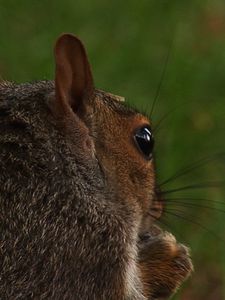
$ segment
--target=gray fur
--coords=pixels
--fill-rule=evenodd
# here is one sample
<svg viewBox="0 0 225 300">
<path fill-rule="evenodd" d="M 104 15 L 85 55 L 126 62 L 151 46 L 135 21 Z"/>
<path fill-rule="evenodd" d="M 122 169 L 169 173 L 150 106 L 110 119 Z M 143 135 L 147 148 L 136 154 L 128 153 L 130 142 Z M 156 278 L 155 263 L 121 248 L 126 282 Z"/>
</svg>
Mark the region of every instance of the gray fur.
<svg viewBox="0 0 225 300">
<path fill-rule="evenodd" d="M 114 191 L 105 184 L 104 174 L 96 159 L 84 159 L 80 151 L 80 140 L 72 140 L 58 119 L 51 112 L 48 106 L 48 98 L 54 91 L 54 83 L 45 81 L 32 84 L 23 84 L 1 83 L 0 88 L 0 226 L 1 230 L 0 239 L 0 299 L 72 299 L 95 300 L 106 299 L 110 300 L 125 299 L 120 293 L 125 290 L 125 270 L 129 260 L 127 247 L 135 243 L 133 217 L 134 211 L 113 195 Z M 141 294 L 129 299 L 143 299 Z M 110 193 L 110 198 L 115 200 L 107 201 Z"/>
</svg>

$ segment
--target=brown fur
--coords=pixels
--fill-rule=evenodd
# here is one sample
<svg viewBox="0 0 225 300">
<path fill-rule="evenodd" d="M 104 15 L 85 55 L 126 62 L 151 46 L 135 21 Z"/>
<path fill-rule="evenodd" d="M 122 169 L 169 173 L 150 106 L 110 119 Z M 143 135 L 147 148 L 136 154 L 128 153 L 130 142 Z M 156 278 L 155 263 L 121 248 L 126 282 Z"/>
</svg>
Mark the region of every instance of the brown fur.
<svg viewBox="0 0 225 300">
<path fill-rule="evenodd" d="M 134 130 L 143 125 L 149 124 L 149 120 L 134 110 L 125 106 L 110 94 L 95 89 L 85 50 L 81 42 L 72 35 L 62 35 L 55 46 L 56 70 L 55 82 L 46 81 L 22 84 L 2 83 L 0 89 L 0 223 L 1 230 L 0 243 L 0 299 L 30 299 L 135 300 L 154 299 L 159 296 L 169 297 L 189 274 L 192 268 L 187 249 L 154 227 L 148 214 L 155 204 L 160 215 L 162 206 L 156 192 L 155 172 L 153 160 L 147 161 L 138 150 L 133 139 Z"/>
</svg>

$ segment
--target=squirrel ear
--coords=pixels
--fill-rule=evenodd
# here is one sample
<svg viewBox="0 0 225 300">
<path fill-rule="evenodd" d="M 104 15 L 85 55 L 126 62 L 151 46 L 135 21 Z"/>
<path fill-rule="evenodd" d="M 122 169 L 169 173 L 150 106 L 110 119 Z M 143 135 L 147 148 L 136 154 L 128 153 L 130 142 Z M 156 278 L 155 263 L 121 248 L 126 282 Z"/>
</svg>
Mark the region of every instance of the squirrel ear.
<svg viewBox="0 0 225 300">
<path fill-rule="evenodd" d="M 84 109 L 85 105 L 88 100 L 92 96 L 94 89 L 92 76 L 90 67 L 85 49 L 82 43 L 78 38 L 71 34 L 62 34 L 58 39 L 55 46 L 54 50 L 56 67 L 55 80 L 55 86 L 56 100 L 60 102 L 64 107 L 69 105 L 75 112 Z"/>
</svg>

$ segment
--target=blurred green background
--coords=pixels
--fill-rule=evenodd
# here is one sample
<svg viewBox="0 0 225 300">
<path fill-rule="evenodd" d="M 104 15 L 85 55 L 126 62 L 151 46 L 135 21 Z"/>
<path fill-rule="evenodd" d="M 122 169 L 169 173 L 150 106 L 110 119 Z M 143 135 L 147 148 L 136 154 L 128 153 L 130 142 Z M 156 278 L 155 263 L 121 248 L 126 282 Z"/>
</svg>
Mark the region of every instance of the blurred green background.
<svg viewBox="0 0 225 300">
<path fill-rule="evenodd" d="M 87 47 L 95 78 L 96 86 L 116 94 L 125 96 L 127 100 L 142 110 L 150 111 L 162 74 L 167 54 L 172 43 L 168 64 L 152 117 L 153 127 L 163 116 L 168 115 L 157 128 L 155 133 L 157 170 L 159 182 L 165 180 L 177 171 L 203 158 L 212 157 L 218 153 L 225 152 L 225 6 L 225 0 L 154 1 L 148 0 L 136 1 L 132 0 L 122 1 L 85 0 L 69 1 L 23 1 L 0 0 L 0 74 L 3 79 L 19 82 L 54 78 L 54 66 L 52 50 L 57 36 L 63 32 L 70 32 L 79 36 Z M 224 189 L 223 184 L 218 188 L 192 189 L 168 194 L 166 209 L 162 222 L 168 230 L 174 233 L 178 239 L 191 247 L 195 268 L 195 273 L 174 298 L 185 300 L 220 300 L 225 299 L 225 226 L 225 211 Z M 165 190 L 204 182 L 223 181 L 225 173 L 225 156 L 221 155 L 219 159 L 215 159 L 163 186 Z"/>
</svg>

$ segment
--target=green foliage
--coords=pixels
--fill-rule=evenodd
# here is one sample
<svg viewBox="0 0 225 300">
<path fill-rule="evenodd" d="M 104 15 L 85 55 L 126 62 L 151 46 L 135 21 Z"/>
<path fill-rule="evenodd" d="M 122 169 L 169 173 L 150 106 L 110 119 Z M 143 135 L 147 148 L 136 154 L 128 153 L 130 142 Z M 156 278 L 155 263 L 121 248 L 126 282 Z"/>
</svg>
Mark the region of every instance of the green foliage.
<svg viewBox="0 0 225 300">
<path fill-rule="evenodd" d="M 224 125 L 225 109 L 225 4 L 223 0 L 211 1 L 201 0 L 179 1 L 159 0 L 155 1 L 143 0 L 138 2 L 133 0 L 122 1 L 116 0 L 110 2 L 101 0 L 29 1 L 0 0 L 0 73 L 4 79 L 20 82 L 42 79 L 50 79 L 54 77 L 53 44 L 58 35 L 63 32 L 71 32 L 79 36 L 84 42 L 87 48 L 95 77 L 96 86 L 123 96 L 138 107 L 150 113 L 152 105 L 161 76 L 167 54 L 171 43 L 172 47 L 165 77 L 153 113 L 153 127 L 165 114 L 170 113 L 160 126 L 160 130 L 155 133 L 156 145 L 156 156 L 159 181 L 167 178 L 181 168 L 203 157 L 225 151 Z M 179 239 L 191 245 L 196 271 L 192 278 L 181 291 L 177 299 L 219 299 L 225 299 L 224 283 L 225 279 L 224 231 L 225 225 L 224 214 L 217 210 L 200 207 L 207 206 L 217 209 L 225 209 L 224 191 L 222 185 L 221 188 L 183 191 L 178 194 L 168 194 L 168 198 L 181 197 L 197 199 L 195 200 L 178 200 L 181 204 L 167 204 L 167 211 L 180 216 L 166 215 L 162 219 Z M 222 181 L 225 173 L 225 155 L 170 183 L 164 188 L 171 189 L 180 186 L 212 181 Z M 199 200 L 196 198 L 206 198 L 214 201 Z M 181 206 L 182 202 L 189 203 Z M 218 235 L 213 235 L 211 231 Z"/>
</svg>

